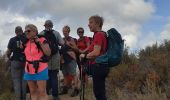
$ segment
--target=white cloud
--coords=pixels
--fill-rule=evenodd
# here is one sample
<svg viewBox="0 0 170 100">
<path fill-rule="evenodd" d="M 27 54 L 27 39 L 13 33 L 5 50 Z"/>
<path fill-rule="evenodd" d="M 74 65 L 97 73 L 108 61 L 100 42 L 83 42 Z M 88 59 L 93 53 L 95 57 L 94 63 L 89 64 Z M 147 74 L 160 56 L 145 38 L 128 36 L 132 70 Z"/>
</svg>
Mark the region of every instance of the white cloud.
<svg viewBox="0 0 170 100">
<path fill-rule="evenodd" d="M 138 43 L 137 47 L 140 48 L 145 48 L 147 46 L 151 46 L 157 42 L 158 44 L 160 42 L 159 37 L 160 36 L 158 36 L 153 32 L 149 32 L 147 35 L 143 36 L 143 38 L 142 39 L 138 41 Z"/>
<path fill-rule="evenodd" d="M 115 27 L 121 34 L 122 32 L 123 37 L 126 41 L 126 45 L 130 46 L 131 48 L 135 47 L 139 37 L 141 33 L 140 31 L 141 31 L 142 24 L 150 18 L 154 12 L 154 7 L 152 3 L 150 2 L 146 2 L 146 0 L 91 0 L 56 0 L 41 0 L 41 2 L 34 0 L 29 0 L 25 2 L 21 0 L 19 0 L 18 1 L 14 6 L 12 2 L 11 3 L 6 1 L 4 4 L 0 4 L 1 5 L 11 8 L 7 11 L 4 9 L 0 10 L 0 28 L 1 26 L 0 33 L 1 37 L 0 38 L 3 41 L 9 40 L 10 36 L 14 36 L 14 28 L 19 25 L 20 25 L 24 28 L 25 24 L 30 23 L 37 25 L 38 29 L 42 30 L 45 19 L 52 19 L 54 23 L 54 28 L 60 32 L 61 32 L 63 26 L 67 24 L 70 25 L 71 29 L 71 35 L 75 37 L 77 36 L 76 33 L 76 29 L 80 26 L 85 28 L 86 35 L 92 36 L 93 34 L 89 31 L 88 26 L 88 18 L 92 15 L 98 14 L 104 17 L 105 21 L 103 29 L 106 30 L 112 27 Z M 18 7 L 14 7 L 19 4 L 19 2 L 20 1 L 21 1 L 24 6 L 20 10 Z M 4 48 L 8 44 L 3 42 L 3 44 L 0 44 L 0 48 L 4 49 Z"/>
<path fill-rule="evenodd" d="M 170 20 L 169 23 L 165 26 L 164 30 L 160 33 L 162 39 L 166 39 L 170 40 Z"/>
<path fill-rule="evenodd" d="M 28 18 L 19 14 L 12 13 L 7 11 L 0 11 L 1 12 L 0 15 L 0 38 L 1 42 L 0 45 L 1 50 L 5 50 L 7 46 L 8 42 L 11 37 L 15 36 L 15 27 L 18 26 L 22 26 L 23 30 L 24 30 L 25 25 L 31 23 L 35 24 L 38 28 L 40 30 L 44 29 L 43 28 L 43 26 L 42 25 L 45 20 L 45 18 L 41 18 L 37 17 L 38 18 L 32 19 Z"/>
<path fill-rule="evenodd" d="M 151 13 L 155 12 L 154 11 L 152 4 L 149 2 L 144 2 L 144 0 L 128 0 L 130 1 L 126 4 L 125 5 L 122 9 L 123 9 L 121 13 L 123 18 L 128 20 L 129 21 L 136 21 L 143 22 L 150 17 L 151 17 Z"/>
<path fill-rule="evenodd" d="M 138 48 L 145 48 L 147 46 L 151 46 L 156 43 L 159 45 L 159 44 L 163 43 L 163 42 L 165 39 L 170 40 L 170 20 L 169 23 L 168 23 L 165 25 L 163 30 L 161 31 L 163 32 L 158 33 L 151 31 L 147 34 L 144 35 L 146 36 L 142 36 L 138 42 L 136 46 Z M 157 17 L 158 18 L 162 18 L 160 19 L 164 18 L 165 20 L 165 17 L 161 16 Z"/>
</svg>

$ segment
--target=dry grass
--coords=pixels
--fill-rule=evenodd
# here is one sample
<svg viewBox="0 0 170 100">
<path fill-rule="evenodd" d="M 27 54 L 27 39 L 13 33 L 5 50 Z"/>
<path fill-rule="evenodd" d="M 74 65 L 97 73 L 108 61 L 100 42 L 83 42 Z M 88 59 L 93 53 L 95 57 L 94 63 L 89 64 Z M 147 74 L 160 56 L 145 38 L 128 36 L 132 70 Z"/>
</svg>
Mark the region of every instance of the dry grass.
<svg viewBox="0 0 170 100">
<path fill-rule="evenodd" d="M 165 43 L 158 46 L 156 44 L 151 47 L 147 47 L 139 52 L 138 58 L 135 58 L 135 56 L 129 56 L 127 52 L 123 60 L 123 64 L 122 64 L 111 69 L 106 81 L 106 87 L 108 100 L 170 100 L 170 41 L 166 41 Z M 11 100 L 11 96 L 12 96 L 10 91 L 11 85 L 11 81 L 9 76 L 5 76 L 5 70 L 4 66 L 5 66 L 4 60 L 0 59 L 0 100 Z M 93 94 L 92 85 L 92 81 L 88 81 L 90 82 L 86 86 L 85 96 L 86 100 L 95 100 L 95 98 Z"/>
<path fill-rule="evenodd" d="M 141 73 L 140 67 L 137 68 L 136 66 L 134 69 L 134 66 L 121 65 L 112 69 L 108 77 L 106 82 L 107 94 L 108 100 L 168 100 L 168 96 L 169 92 L 168 92 L 170 88 L 170 84 L 168 84 L 164 85 L 160 84 L 161 80 L 159 76 L 156 72 L 157 71 L 152 70 L 146 71 L 148 72 Z"/>
</svg>

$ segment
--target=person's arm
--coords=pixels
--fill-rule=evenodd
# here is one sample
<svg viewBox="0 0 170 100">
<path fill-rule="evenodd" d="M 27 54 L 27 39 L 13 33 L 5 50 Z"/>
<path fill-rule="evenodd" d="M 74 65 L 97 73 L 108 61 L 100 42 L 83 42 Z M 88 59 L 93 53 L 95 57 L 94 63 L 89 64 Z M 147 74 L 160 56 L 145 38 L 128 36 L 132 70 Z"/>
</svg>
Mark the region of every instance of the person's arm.
<svg viewBox="0 0 170 100">
<path fill-rule="evenodd" d="M 95 58 L 100 55 L 101 47 L 100 45 L 96 45 L 95 44 L 94 49 L 92 52 L 88 53 L 86 57 L 87 59 L 91 59 Z"/>
<path fill-rule="evenodd" d="M 48 43 L 40 43 L 40 45 L 45 55 L 50 56 L 51 55 L 51 51 Z"/>
<path fill-rule="evenodd" d="M 6 54 L 6 55 L 9 60 L 12 52 L 11 48 L 12 49 L 14 41 L 13 42 L 13 38 L 11 38 L 8 43 Z"/>
<path fill-rule="evenodd" d="M 64 41 L 59 32 L 55 31 L 54 32 L 54 33 L 58 42 L 60 46 L 64 45 Z"/>
<path fill-rule="evenodd" d="M 35 40 L 35 42 L 39 43 L 39 45 L 40 45 L 42 49 L 44 54 L 48 56 L 52 55 L 51 54 L 51 50 L 49 46 L 49 45 L 45 39 L 42 43 L 38 37 L 36 37 Z"/>
<path fill-rule="evenodd" d="M 12 53 L 10 49 L 8 48 L 6 52 L 6 55 L 8 59 L 10 59 L 11 53 Z"/>
<path fill-rule="evenodd" d="M 86 57 L 88 59 L 93 59 L 100 55 L 101 50 L 101 46 L 103 42 L 103 36 L 99 33 L 94 36 L 93 45 L 94 43 L 93 51 L 92 51 L 87 54 L 81 54 L 80 57 L 82 58 Z"/>
<path fill-rule="evenodd" d="M 87 54 L 82 54 L 81 53 L 80 58 L 84 58 L 86 56 L 87 59 L 93 59 L 97 57 L 98 56 L 99 56 L 101 48 L 101 46 L 99 45 L 95 45 L 94 48 L 95 49 L 91 52 Z"/>
<path fill-rule="evenodd" d="M 73 50 L 77 52 L 78 50 L 78 48 L 74 40 L 75 39 L 71 39 L 71 41 L 66 41 L 66 44 L 73 49 Z"/>
</svg>

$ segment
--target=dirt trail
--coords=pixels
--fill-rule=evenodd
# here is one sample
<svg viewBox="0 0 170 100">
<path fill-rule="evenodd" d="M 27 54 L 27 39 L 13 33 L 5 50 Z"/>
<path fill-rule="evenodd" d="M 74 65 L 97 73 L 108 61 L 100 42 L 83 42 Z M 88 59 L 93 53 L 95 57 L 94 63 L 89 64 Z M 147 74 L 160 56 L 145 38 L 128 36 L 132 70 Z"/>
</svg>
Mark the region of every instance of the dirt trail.
<svg viewBox="0 0 170 100">
<path fill-rule="evenodd" d="M 65 95 L 60 95 L 60 99 L 63 100 L 79 100 L 79 96 L 71 97 L 67 94 Z"/>
<path fill-rule="evenodd" d="M 63 95 L 60 95 L 60 100 L 79 100 L 79 96 L 71 97 L 67 94 Z M 31 95 L 27 94 L 27 99 L 25 100 L 30 100 L 30 96 Z M 50 100 L 52 100 L 51 94 L 49 97 L 50 97 Z"/>
</svg>

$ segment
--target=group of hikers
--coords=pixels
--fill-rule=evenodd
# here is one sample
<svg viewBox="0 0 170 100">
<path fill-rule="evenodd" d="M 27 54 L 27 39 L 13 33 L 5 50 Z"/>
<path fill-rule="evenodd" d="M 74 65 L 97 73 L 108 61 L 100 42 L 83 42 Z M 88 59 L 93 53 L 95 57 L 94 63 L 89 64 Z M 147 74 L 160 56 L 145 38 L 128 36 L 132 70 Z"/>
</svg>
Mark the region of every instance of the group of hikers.
<svg viewBox="0 0 170 100">
<path fill-rule="evenodd" d="M 65 25 L 62 30 L 64 38 L 61 37 L 60 33 L 53 29 L 53 22 L 50 20 L 46 20 L 44 25 L 45 29 L 39 33 L 37 27 L 32 24 L 26 24 L 24 33 L 21 26 L 17 26 L 15 29 L 16 36 L 10 39 L 7 47 L 6 56 L 10 59 L 11 63 L 11 72 L 13 83 L 14 90 L 15 94 L 15 100 L 26 100 L 26 94 L 29 89 L 31 100 L 49 100 L 48 94 L 52 94 L 52 100 L 60 100 L 59 94 L 66 94 L 71 87 L 73 91 L 70 96 L 73 97 L 78 95 L 80 91 L 80 84 L 79 75 L 77 75 L 76 69 L 77 65 L 81 74 L 82 62 L 86 62 L 89 65 L 93 82 L 93 90 L 96 100 L 107 100 L 106 96 L 105 83 L 105 79 L 109 72 L 109 68 L 107 64 L 96 64 L 95 58 L 103 54 L 107 51 L 107 38 L 104 31 L 102 31 L 103 21 L 104 23 L 103 17 L 98 15 L 94 15 L 89 18 L 89 24 L 88 24 L 90 31 L 94 33 L 93 38 L 87 37 L 89 36 L 84 36 L 84 29 L 81 27 L 77 28 L 77 34 L 80 38 L 76 39 L 70 36 L 70 32 L 71 30 L 69 26 Z M 61 69 L 64 79 L 64 84 L 60 93 L 58 91 L 58 79 L 57 75 L 59 74 L 59 69 Z M 25 87 L 28 86 L 28 89 Z"/>
</svg>

